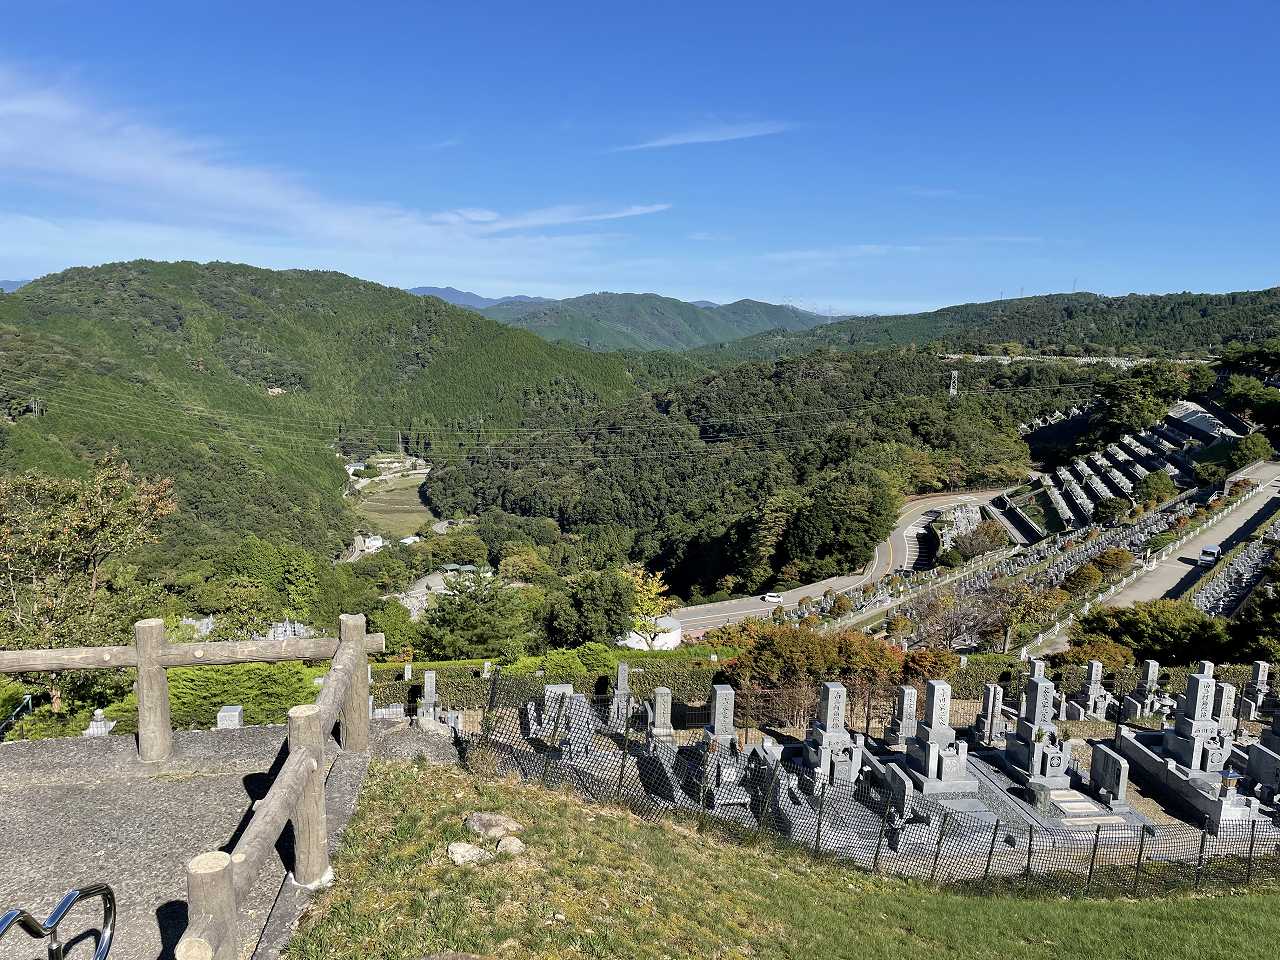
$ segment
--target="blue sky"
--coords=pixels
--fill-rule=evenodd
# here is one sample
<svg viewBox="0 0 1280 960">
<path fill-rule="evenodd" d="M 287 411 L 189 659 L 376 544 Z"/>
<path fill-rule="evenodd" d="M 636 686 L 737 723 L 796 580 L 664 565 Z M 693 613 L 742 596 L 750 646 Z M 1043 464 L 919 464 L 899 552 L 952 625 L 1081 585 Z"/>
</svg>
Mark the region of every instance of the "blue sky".
<svg viewBox="0 0 1280 960">
<path fill-rule="evenodd" d="M 488 295 L 644 291 L 723 301 L 749 297 L 831 311 L 892 311 L 1076 288 L 1107 293 L 1250 289 L 1280 284 L 1279 77 L 1272 54 L 1280 16 L 1276 3 L 871 4 L 681 3 L 93 3 L 47 0 L 5 6 L 0 46 L 0 278 L 26 278 L 67 266 L 146 256 L 336 269 L 393 285 L 454 285 Z"/>
</svg>

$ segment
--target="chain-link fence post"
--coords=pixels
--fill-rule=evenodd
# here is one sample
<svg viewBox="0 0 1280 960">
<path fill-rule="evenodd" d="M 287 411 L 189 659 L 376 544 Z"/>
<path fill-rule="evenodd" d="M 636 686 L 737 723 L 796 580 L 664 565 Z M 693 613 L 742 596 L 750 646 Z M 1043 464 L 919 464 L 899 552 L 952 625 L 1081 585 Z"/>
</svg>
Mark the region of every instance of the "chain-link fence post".
<svg viewBox="0 0 1280 960">
<path fill-rule="evenodd" d="M 626 702 L 625 712 L 623 720 L 623 735 L 622 752 L 616 794 L 616 800 L 621 800 L 627 764 L 631 743 L 632 698 L 628 696 Z"/>
<path fill-rule="evenodd" d="M 983 877 L 984 884 L 989 884 L 993 864 L 994 854 L 998 840 L 1001 823 L 998 819 L 994 824 Z"/>
<path fill-rule="evenodd" d="M 930 884 L 935 882 L 936 875 L 945 838 L 949 815 L 949 811 L 944 811 L 940 823 L 938 839 L 935 849 L 929 877 Z"/>
<path fill-rule="evenodd" d="M 1030 879 L 1032 869 L 1034 842 L 1034 826 L 1028 825 L 1028 849 L 1024 875 L 1024 892 L 1029 890 Z"/>
<path fill-rule="evenodd" d="M 1208 818 L 1202 826 L 1195 874 L 1194 889 L 1199 890 L 1201 885 L 1207 840 Z"/>
<path fill-rule="evenodd" d="M 1254 854 L 1257 824 L 1257 820 L 1250 820 L 1250 838 L 1247 852 L 1245 884 L 1251 883 L 1253 873 L 1254 861 Z"/>
<path fill-rule="evenodd" d="M 874 873 L 878 872 L 879 863 L 887 827 L 887 819 L 891 798 L 889 791 L 886 788 L 885 792 L 876 845 L 870 872 Z"/>
<path fill-rule="evenodd" d="M 821 853 L 821 844 L 823 824 L 823 820 L 827 796 L 827 787 L 824 782 L 818 804 L 817 813 L 817 823 L 815 832 L 814 855 Z"/>
<path fill-rule="evenodd" d="M 1089 893 L 1094 877 L 1101 832 L 1101 824 L 1095 825 L 1095 834 L 1084 891 L 1086 895 Z"/>
<path fill-rule="evenodd" d="M 782 761 L 779 757 L 772 765 L 772 773 L 767 791 L 764 797 L 762 815 L 759 819 L 758 823 L 761 830 L 765 832 L 769 829 L 778 782 L 782 775 Z"/>
<path fill-rule="evenodd" d="M 1137 855 L 1134 867 L 1134 877 L 1132 895 L 1137 898 L 1139 890 L 1140 884 L 1142 863 L 1147 832 L 1145 827 L 1140 828 L 1140 835 Z"/>
</svg>

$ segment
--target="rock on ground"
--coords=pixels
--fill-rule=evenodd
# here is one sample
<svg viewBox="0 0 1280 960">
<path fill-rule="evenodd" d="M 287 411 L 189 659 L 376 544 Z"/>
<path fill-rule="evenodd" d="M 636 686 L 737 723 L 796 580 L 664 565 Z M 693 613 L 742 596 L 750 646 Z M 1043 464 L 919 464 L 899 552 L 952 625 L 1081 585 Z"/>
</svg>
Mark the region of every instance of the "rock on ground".
<svg viewBox="0 0 1280 960">
<path fill-rule="evenodd" d="M 518 822 L 502 814 L 489 812 L 473 812 L 466 817 L 464 823 L 468 830 L 477 835 L 490 839 L 499 839 L 524 831 L 524 826 Z"/>
<path fill-rule="evenodd" d="M 527 847 L 519 838 L 512 836 L 508 836 L 499 841 L 497 847 L 497 851 L 500 855 L 513 856 L 517 856 L 523 853 Z"/>
<path fill-rule="evenodd" d="M 455 865 L 484 864 L 494 860 L 494 854 L 488 851 L 467 842 L 456 842 L 449 844 L 447 854 L 449 858 Z"/>
</svg>

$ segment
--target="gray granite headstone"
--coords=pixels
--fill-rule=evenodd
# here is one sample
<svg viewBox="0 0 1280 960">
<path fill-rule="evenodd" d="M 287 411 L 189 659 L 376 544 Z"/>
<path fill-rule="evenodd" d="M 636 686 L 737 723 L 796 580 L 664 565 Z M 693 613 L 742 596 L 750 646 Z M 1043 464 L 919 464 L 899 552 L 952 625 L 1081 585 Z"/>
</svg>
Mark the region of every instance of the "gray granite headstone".
<svg viewBox="0 0 1280 960">
<path fill-rule="evenodd" d="M 243 724 L 243 707 L 239 705 L 225 705 L 219 709 L 216 719 L 216 729 L 231 729 L 240 728 Z"/>
</svg>

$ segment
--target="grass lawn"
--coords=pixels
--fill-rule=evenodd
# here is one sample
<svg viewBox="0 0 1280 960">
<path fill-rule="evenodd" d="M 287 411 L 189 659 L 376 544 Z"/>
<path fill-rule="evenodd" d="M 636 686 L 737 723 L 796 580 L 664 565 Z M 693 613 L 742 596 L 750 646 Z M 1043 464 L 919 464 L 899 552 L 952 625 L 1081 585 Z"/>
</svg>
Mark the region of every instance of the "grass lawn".
<svg viewBox="0 0 1280 960">
<path fill-rule="evenodd" d="M 852 960 L 887 958 L 1125 958 L 1129 960 L 1169 960 L 1264 956 L 1280 937 L 1280 895 L 1205 896 L 1143 901 L 1034 900 L 952 895 L 904 881 L 875 877 L 764 843 L 744 847 L 700 834 L 688 824 L 648 823 L 624 811 L 589 806 L 568 795 L 517 782 L 478 779 L 458 769 L 399 762 L 374 762 L 336 864 L 337 884 L 317 900 L 288 949 L 288 958 L 417 959 L 436 951 L 455 950 L 493 957 L 550 958 L 776 958 Z M 484 866 L 454 867 L 444 854 L 450 841 L 469 839 L 461 820 L 473 810 L 498 810 L 526 824 L 524 855 Z"/>
<path fill-rule="evenodd" d="M 382 481 L 375 480 L 362 494 L 359 500 L 353 504 L 355 511 L 379 531 L 391 534 L 398 539 L 414 534 L 420 527 L 434 519 L 432 514 L 421 501 L 418 492 L 422 477 L 409 477 Z"/>
</svg>

